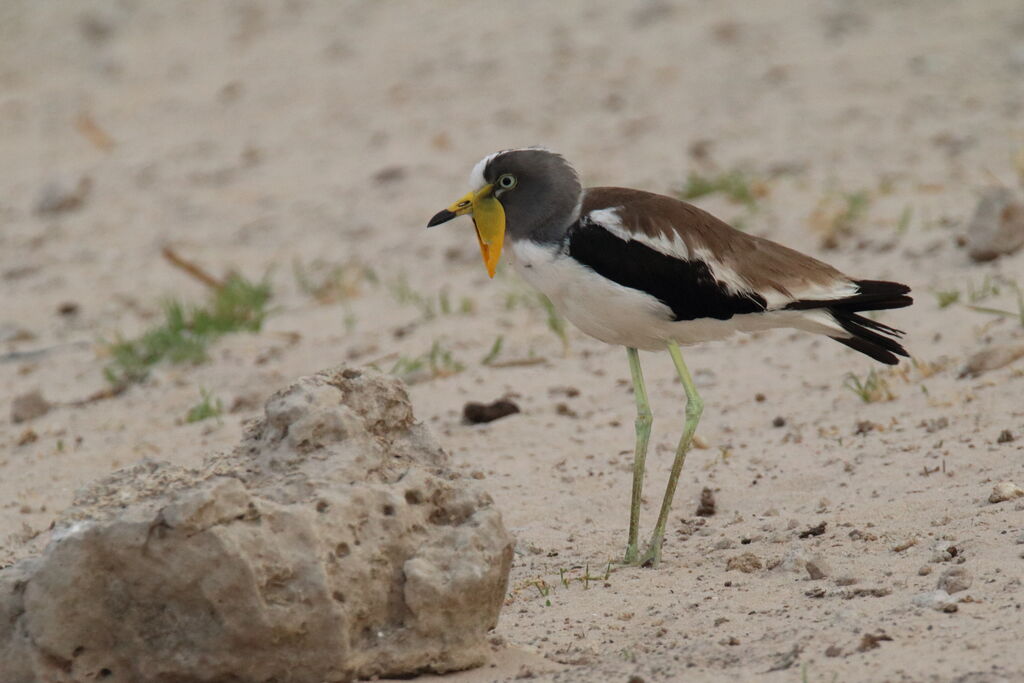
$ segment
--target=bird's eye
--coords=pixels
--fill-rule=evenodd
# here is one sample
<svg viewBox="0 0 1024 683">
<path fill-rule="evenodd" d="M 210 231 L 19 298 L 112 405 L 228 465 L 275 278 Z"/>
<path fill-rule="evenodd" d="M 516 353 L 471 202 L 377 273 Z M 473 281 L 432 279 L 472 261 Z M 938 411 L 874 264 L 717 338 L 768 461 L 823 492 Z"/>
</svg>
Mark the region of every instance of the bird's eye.
<svg viewBox="0 0 1024 683">
<path fill-rule="evenodd" d="M 512 175 L 508 174 L 504 174 L 498 178 L 497 183 L 498 186 L 503 189 L 510 189 L 514 187 L 517 183 L 516 178 Z"/>
</svg>

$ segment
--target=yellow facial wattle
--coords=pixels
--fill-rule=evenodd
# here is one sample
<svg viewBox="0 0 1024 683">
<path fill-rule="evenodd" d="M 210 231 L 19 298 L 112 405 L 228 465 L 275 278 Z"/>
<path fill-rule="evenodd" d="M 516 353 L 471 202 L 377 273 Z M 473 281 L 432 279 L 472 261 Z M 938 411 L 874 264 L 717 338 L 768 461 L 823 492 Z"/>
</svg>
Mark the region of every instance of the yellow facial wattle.
<svg viewBox="0 0 1024 683">
<path fill-rule="evenodd" d="M 502 249 L 505 230 L 505 214 L 502 204 L 493 195 L 493 185 L 489 184 L 475 192 L 470 192 L 451 205 L 447 210 L 454 216 L 471 214 L 484 263 L 490 277 L 494 277 Z"/>
</svg>

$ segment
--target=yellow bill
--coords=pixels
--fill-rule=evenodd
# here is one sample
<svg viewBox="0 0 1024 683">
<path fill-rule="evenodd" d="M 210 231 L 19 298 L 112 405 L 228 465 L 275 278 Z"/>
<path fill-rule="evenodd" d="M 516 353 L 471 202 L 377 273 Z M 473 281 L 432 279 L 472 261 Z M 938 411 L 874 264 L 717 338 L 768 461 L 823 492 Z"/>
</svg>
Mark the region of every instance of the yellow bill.
<svg viewBox="0 0 1024 683">
<path fill-rule="evenodd" d="M 500 258 L 505 230 L 505 215 L 501 202 L 492 196 L 493 185 L 488 184 L 476 192 L 470 192 L 431 219 L 427 227 L 431 227 L 446 222 L 459 215 L 470 214 L 473 219 L 482 256 L 489 275 L 493 278 Z"/>
</svg>

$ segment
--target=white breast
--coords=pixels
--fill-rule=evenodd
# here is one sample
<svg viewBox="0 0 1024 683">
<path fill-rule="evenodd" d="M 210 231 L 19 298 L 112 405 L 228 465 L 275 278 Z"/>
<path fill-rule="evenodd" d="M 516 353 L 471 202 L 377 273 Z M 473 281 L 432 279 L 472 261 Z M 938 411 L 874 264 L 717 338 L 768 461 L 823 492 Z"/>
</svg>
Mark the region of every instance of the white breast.
<svg viewBox="0 0 1024 683">
<path fill-rule="evenodd" d="M 834 333 L 834 325 L 827 326 L 803 311 L 782 311 L 737 315 L 727 320 L 703 319 L 688 321 L 673 321 L 671 309 L 658 299 L 638 290 L 625 287 L 605 278 L 567 256 L 556 245 L 549 246 L 526 240 L 516 240 L 509 245 L 515 268 L 522 278 L 549 298 L 558 312 L 585 333 L 607 343 L 649 350 L 663 349 L 666 341 L 673 340 L 683 345 L 723 339 L 738 331 L 748 332 L 778 327 L 794 327 L 820 333 Z"/>
</svg>

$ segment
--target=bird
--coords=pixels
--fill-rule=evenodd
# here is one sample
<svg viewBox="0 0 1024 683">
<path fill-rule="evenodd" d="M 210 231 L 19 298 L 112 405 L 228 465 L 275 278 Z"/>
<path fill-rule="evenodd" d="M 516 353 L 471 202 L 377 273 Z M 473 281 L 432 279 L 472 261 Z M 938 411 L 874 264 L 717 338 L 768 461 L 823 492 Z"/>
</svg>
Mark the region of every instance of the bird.
<svg viewBox="0 0 1024 683">
<path fill-rule="evenodd" d="M 726 338 L 734 333 L 786 327 L 826 336 L 883 364 L 893 365 L 909 355 L 900 342 L 904 332 L 860 314 L 912 305 L 909 286 L 897 282 L 852 278 L 830 265 L 773 241 L 739 230 L 694 205 L 672 197 L 636 189 L 613 187 L 582 187 L 577 171 L 563 156 L 540 146 L 502 150 L 485 156 L 471 169 L 468 193 L 428 220 L 428 229 L 470 214 L 486 270 L 493 279 L 503 249 L 510 253 L 515 272 L 549 299 L 556 310 L 584 333 L 609 344 L 626 347 L 636 406 L 633 475 L 627 543 L 623 564 L 657 567 L 673 497 L 704 406 L 679 347 Z M 668 350 L 686 396 L 685 421 L 650 542 L 639 547 L 639 519 L 647 450 L 653 419 L 639 358 L 638 350 Z"/>
</svg>

